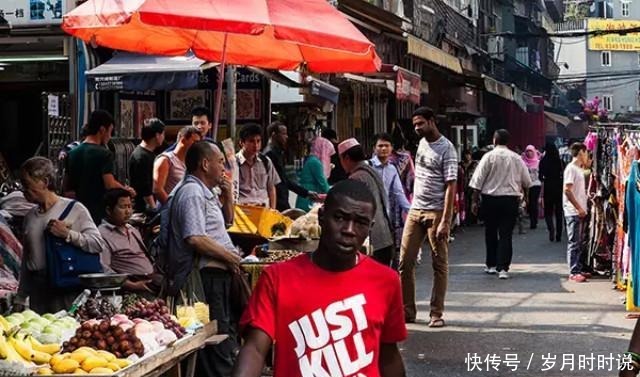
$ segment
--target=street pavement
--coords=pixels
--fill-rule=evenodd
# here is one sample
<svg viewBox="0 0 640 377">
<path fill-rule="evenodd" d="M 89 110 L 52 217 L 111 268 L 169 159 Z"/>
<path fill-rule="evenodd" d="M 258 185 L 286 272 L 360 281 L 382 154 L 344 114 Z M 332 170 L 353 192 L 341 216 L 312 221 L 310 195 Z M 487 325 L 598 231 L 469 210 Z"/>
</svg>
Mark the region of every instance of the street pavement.
<svg viewBox="0 0 640 377">
<path fill-rule="evenodd" d="M 450 277 L 444 317 L 448 326 L 442 328 L 428 328 L 428 323 L 432 273 L 430 254 L 425 252 L 417 273 L 418 320 L 416 324 L 408 324 L 409 339 L 400 346 L 409 377 L 433 376 L 446 377 L 469 376 L 617 376 L 619 354 L 626 351 L 635 320 L 624 319 L 623 293 L 615 291 L 609 277 L 599 277 L 582 284 L 567 282 L 566 243 L 550 243 L 545 229 L 527 230 L 527 234 L 514 236 L 514 255 L 509 280 L 500 280 L 494 275 L 487 275 L 483 271 L 485 253 L 483 228 L 477 226 L 458 230 L 449 250 Z"/>
</svg>

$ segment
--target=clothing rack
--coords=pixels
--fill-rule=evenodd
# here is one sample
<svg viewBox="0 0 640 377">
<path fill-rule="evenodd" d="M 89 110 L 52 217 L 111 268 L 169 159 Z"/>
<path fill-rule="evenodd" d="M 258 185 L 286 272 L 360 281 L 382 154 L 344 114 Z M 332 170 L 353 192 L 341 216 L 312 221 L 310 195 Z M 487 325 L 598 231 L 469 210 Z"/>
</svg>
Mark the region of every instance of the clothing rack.
<svg viewBox="0 0 640 377">
<path fill-rule="evenodd" d="M 593 131 L 602 130 L 619 130 L 623 131 L 628 130 L 640 130 L 640 123 L 597 123 L 599 124 L 589 126 L 589 130 L 595 130 Z"/>
</svg>

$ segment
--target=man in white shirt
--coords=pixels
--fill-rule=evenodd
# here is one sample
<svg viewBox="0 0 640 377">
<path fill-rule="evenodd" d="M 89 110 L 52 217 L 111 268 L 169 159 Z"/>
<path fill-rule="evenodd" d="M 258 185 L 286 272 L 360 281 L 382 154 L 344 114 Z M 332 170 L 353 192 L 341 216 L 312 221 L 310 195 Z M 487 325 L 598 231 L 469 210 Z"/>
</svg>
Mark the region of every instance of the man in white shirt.
<svg viewBox="0 0 640 377">
<path fill-rule="evenodd" d="M 498 274 L 500 279 L 508 279 L 508 273 L 512 258 L 512 235 L 518 214 L 518 207 L 521 197 L 526 194 L 532 183 L 527 169 L 521 157 L 507 147 L 510 136 L 507 130 L 502 129 L 495 132 L 494 137 L 495 148 L 483 157 L 473 175 L 469 186 L 474 189 L 472 210 L 474 214 L 478 215 L 479 194 L 483 195 L 479 216 L 485 223 L 486 263 L 485 272 L 489 274 Z"/>
<path fill-rule="evenodd" d="M 587 164 L 589 158 L 586 146 L 582 143 L 573 143 L 570 148 L 571 154 L 573 158 L 572 162 L 567 166 L 564 172 L 564 185 L 563 206 L 567 231 L 568 240 L 567 251 L 567 259 L 570 271 L 569 280 L 575 282 L 581 283 L 587 281 L 587 277 L 582 272 L 582 259 L 585 248 L 585 219 L 587 215 L 587 196 L 584 169 Z"/>
</svg>

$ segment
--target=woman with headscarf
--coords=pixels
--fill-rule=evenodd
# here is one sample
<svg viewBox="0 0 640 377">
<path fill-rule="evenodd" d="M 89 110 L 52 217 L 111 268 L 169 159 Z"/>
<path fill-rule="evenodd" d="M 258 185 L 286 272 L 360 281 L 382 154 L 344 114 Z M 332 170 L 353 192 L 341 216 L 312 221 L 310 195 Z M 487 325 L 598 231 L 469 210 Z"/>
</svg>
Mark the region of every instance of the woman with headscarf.
<svg viewBox="0 0 640 377">
<path fill-rule="evenodd" d="M 564 165 L 561 159 L 558 148 L 552 143 L 548 143 L 545 147 L 545 153 L 539 164 L 539 179 L 544 183 L 544 191 L 543 198 L 545 218 L 549 234 L 549 240 L 559 242 L 561 241 L 563 225 L 563 208 L 562 204 L 563 190 L 563 179 Z"/>
<path fill-rule="evenodd" d="M 326 194 L 329 190 L 330 186 L 327 180 L 331 173 L 331 156 L 335 154 L 335 149 L 333 145 L 329 140 L 322 137 L 316 137 L 312 143 L 309 156 L 305 160 L 303 167 L 299 175 L 299 184 L 310 192 L 315 192 L 319 194 Z M 296 203 L 296 208 L 306 211 L 310 210 L 313 204 L 312 200 L 298 196 Z"/>
<path fill-rule="evenodd" d="M 531 179 L 532 185 L 529 189 L 528 198 L 529 198 L 528 205 L 528 214 L 530 218 L 530 229 L 537 229 L 538 215 L 538 204 L 541 191 L 541 186 L 542 184 L 539 178 L 539 169 L 540 155 L 536 148 L 532 145 L 528 145 L 522 155 L 523 160 L 528 170 Z"/>
</svg>

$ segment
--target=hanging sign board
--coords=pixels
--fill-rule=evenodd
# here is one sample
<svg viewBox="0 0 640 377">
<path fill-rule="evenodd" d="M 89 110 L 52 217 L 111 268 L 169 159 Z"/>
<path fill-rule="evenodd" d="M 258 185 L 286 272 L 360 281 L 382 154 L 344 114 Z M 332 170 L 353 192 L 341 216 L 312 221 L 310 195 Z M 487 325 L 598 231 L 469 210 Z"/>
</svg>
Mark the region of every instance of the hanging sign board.
<svg viewBox="0 0 640 377">
<path fill-rule="evenodd" d="M 65 0 L 2 0 L 0 3 L 0 17 L 4 18 L 12 27 L 19 26 L 35 26 L 61 24 L 63 14 L 67 12 Z"/>
<path fill-rule="evenodd" d="M 397 71 L 396 82 L 396 98 L 401 101 L 408 101 L 419 105 L 422 85 L 420 76 L 407 70 L 400 69 Z"/>
<path fill-rule="evenodd" d="M 59 116 L 59 99 L 57 95 L 48 94 L 48 99 L 47 101 L 48 105 L 48 115 L 56 117 Z"/>
<path fill-rule="evenodd" d="M 640 50 L 640 33 L 625 33 L 621 34 L 611 33 L 612 34 L 594 35 L 588 36 L 588 46 L 589 50 L 632 51 L 636 51 Z M 590 18 L 588 21 L 588 32 L 605 30 L 609 31 L 622 30 L 640 27 L 640 20 L 622 20 L 604 19 Z"/>
</svg>

